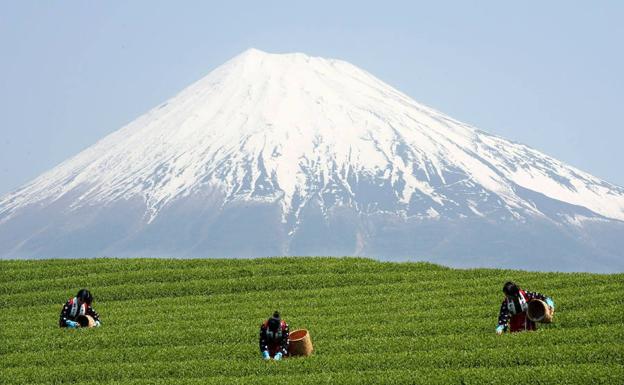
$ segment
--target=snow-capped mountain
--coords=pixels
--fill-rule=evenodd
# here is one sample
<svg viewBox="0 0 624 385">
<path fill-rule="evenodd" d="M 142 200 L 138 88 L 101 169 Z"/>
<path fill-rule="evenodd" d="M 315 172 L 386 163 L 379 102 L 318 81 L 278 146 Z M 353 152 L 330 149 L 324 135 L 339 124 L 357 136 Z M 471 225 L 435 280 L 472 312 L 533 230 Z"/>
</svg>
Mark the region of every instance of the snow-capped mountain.
<svg viewBox="0 0 624 385">
<path fill-rule="evenodd" d="M 227 62 L 182 92 L 21 188 L 0 198 L 0 255 L 5 257 L 172 256 L 363 255 L 384 258 L 425 259 L 460 266 L 498 266 L 534 269 L 617 271 L 624 270 L 624 189 L 601 180 L 531 148 L 476 129 L 417 102 L 364 71 L 346 62 L 296 54 L 269 54 L 252 48 Z"/>
</svg>

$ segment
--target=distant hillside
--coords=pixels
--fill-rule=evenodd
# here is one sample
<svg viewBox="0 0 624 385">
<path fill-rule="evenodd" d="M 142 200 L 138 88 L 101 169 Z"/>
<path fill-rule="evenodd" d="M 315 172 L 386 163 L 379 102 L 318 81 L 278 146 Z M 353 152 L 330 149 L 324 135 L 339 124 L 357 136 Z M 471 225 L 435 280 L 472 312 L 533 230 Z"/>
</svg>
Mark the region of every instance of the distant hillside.
<svg viewBox="0 0 624 385">
<path fill-rule="evenodd" d="M 622 303 L 624 296 L 624 275 L 543 273 L 485 269 L 457 270 L 424 263 L 384 263 L 365 259 L 343 258 L 277 258 L 245 260 L 84 259 L 78 260 L 0 261 L 0 384 L 281 384 L 363 384 L 367 383 L 454 384 L 549 384 L 624 383 L 624 323 Z M 494 331 L 501 298 L 500 287 L 510 278 L 527 288 L 553 296 L 557 304 L 556 323 L 541 327 L 538 332 L 496 336 Z M 265 363 L 260 359 L 257 337 L 259 324 L 277 308 L 293 329 L 309 328 L 316 351 L 312 357 Z M 103 327 L 92 330 L 58 330 L 58 316 L 63 302 L 83 286 L 89 288 L 96 297 L 94 307 L 102 315 Z"/>
</svg>

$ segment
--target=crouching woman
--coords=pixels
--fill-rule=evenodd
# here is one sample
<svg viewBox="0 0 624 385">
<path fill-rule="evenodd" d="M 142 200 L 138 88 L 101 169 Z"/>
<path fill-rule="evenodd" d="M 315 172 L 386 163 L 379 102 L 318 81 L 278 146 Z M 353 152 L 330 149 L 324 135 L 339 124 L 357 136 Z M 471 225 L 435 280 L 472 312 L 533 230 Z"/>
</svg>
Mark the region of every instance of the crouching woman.
<svg viewBox="0 0 624 385">
<path fill-rule="evenodd" d="M 68 300 L 63 307 L 60 315 L 59 324 L 60 327 L 74 328 L 81 327 L 80 320 L 88 316 L 95 322 L 93 326 L 100 327 L 100 319 L 98 314 L 92 307 L 93 298 L 90 292 L 86 289 L 81 289 L 76 296 Z"/>
<path fill-rule="evenodd" d="M 288 354 L 289 340 L 289 327 L 287 323 L 280 318 L 279 312 L 275 311 L 272 317 L 265 321 L 260 327 L 259 340 L 259 345 L 262 356 L 264 360 L 269 360 L 272 358 L 275 360 L 280 360 Z"/>
<path fill-rule="evenodd" d="M 544 301 L 553 311 L 555 305 L 551 298 L 539 293 L 526 291 L 521 289 L 513 282 L 506 282 L 503 287 L 503 291 L 505 297 L 501 305 L 496 333 L 500 335 L 505 331 L 516 332 L 532 330 L 537 330 L 536 323 L 529 319 L 527 312 L 529 302 L 534 299 L 538 299 Z"/>
</svg>

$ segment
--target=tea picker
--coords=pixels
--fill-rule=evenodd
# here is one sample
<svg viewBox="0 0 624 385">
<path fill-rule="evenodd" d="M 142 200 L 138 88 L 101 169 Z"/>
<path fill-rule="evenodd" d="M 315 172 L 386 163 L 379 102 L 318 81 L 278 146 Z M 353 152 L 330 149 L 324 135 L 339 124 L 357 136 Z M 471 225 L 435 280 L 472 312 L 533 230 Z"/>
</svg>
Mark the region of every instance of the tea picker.
<svg viewBox="0 0 624 385">
<path fill-rule="evenodd" d="M 89 327 L 98 327 L 101 325 L 99 315 L 92 307 L 93 297 L 89 290 L 85 289 L 81 289 L 75 297 L 69 299 L 65 304 L 62 309 L 59 320 L 59 326 L 68 328 Z"/>
<path fill-rule="evenodd" d="M 279 312 L 275 311 L 271 317 L 265 321 L 263 323 L 260 327 L 259 340 L 259 345 L 262 356 L 264 360 L 269 360 L 272 358 L 277 361 L 288 355 L 289 341 L 289 326 L 285 321 L 281 319 Z"/>
<path fill-rule="evenodd" d="M 555 306 L 554 302 L 551 298 L 539 293 L 526 291 L 520 288 L 513 282 L 506 282 L 503 288 L 505 297 L 501 305 L 496 333 L 500 335 L 505 331 L 515 332 L 531 330 L 537 330 L 536 322 L 551 322 Z"/>
</svg>

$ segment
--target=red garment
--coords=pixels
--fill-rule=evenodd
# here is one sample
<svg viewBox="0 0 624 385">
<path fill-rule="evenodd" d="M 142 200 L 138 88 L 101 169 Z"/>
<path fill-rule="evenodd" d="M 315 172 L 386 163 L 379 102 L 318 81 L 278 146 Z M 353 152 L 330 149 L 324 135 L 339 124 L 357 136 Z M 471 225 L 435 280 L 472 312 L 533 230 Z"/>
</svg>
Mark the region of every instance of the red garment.
<svg viewBox="0 0 624 385">
<path fill-rule="evenodd" d="M 508 327 L 511 332 L 528 331 L 532 331 L 537 329 L 536 323 L 528 319 L 527 313 L 526 309 L 518 309 L 513 312 L 510 310 L 514 307 L 509 298 L 506 298 L 503 302 L 499 319 L 499 325 L 507 325 L 507 321 L 509 323 Z M 520 295 L 527 305 L 530 300 L 535 298 L 544 300 L 546 298 L 542 294 L 530 292 L 528 293 L 523 290 L 520 290 Z"/>
<path fill-rule="evenodd" d="M 528 319 L 527 313 L 523 312 L 515 315 L 511 317 L 510 322 L 510 332 L 529 331 L 537 330 L 536 323 Z"/>
</svg>

